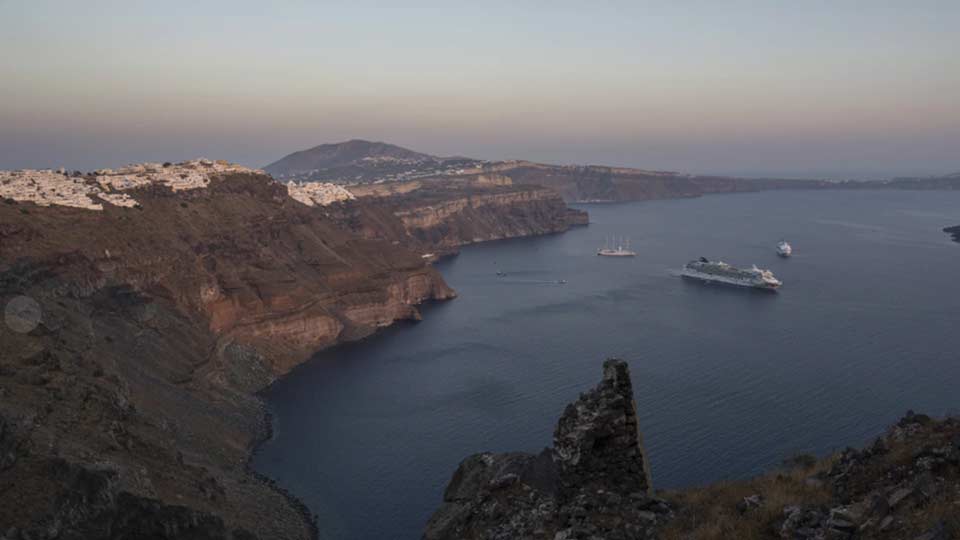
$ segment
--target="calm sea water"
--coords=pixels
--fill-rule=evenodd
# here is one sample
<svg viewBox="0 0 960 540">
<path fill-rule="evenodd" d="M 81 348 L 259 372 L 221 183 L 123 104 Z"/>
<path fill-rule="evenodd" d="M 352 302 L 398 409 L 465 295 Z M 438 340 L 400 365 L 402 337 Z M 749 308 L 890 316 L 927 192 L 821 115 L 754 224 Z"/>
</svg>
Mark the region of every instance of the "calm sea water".
<svg viewBox="0 0 960 540">
<path fill-rule="evenodd" d="M 460 298 L 426 307 L 422 323 L 397 325 L 366 341 L 323 352 L 265 392 L 275 416 L 276 436 L 257 451 L 254 466 L 301 498 L 318 516 L 323 539 L 417 539 L 461 458 L 478 451 L 538 450 L 550 443 L 554 425 L 565 405 L 599 380 L 602 359 L 616 355 L 631 362 L 639 415 L 656 487 L 670 488 L 754 475 L 801 451 L 822 454 L 843 446 L 864 444 L 909 408 L 937 415 L 960 408 L 957 386 L 960 375 L 960 245 L 951 242 L 940 228 L 960 223 L 960 192 L 773 192 L 613 205 L 585 205 L 593 224 L 558 235 L 471 246 L 438 267 Z M 769 268 L 786 283 L 777 294 L 687 282 L 671 272 L 700 255 Z M 594 252 L 611 235 L 629 236 L 639 256 L 634 259 L 600 258 Z M 794 244 L 794 258 L 777 259 L 773 248 L 782 237 Z"/>
</svg>

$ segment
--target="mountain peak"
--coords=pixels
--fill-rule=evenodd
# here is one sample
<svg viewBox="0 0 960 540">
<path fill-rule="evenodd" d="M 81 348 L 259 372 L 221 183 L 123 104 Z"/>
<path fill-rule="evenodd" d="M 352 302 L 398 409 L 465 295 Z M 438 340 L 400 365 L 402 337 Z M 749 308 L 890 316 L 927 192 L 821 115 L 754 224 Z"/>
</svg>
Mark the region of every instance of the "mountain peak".
<svg viewBox="0 0 960 540">
<path fill-rule="evenodd" d="M 417 152 L 385 142 L 352 139 L 344 142 L 323 144 L 290 154 L 279 160 L 264 167 L 267 172 L 279 177 L 296 176 L 318 170 L 341 168 L 347 168 L 371 160 L 397 161 L 406 163 L 437 160 L 434 156 Z"/>
</svg>

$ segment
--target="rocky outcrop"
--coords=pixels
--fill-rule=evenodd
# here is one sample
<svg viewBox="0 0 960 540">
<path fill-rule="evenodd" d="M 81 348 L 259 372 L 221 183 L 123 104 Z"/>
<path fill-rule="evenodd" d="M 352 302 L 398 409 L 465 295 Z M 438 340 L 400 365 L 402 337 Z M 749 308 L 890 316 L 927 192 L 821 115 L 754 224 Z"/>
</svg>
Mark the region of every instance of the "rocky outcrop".
<svg viewBox="0 0 960 540">
<path fill-rule="evenodd" d="M 657 523 L 669 516 L 671 510 L 665 502 L 652 496 L 649 470 L 639 432 L 628 366 L 621 359 L 604 362 L 602 382 L 567 407 L 555 430 L 554 446 L 537 455 L 517 453 L 503 454 L 484 453 L 469 457 L 460 464 L 445 492 L 443 505 L 430 520 L 423 537 L 428 540 L 540 538 L 549 539 L 597 538 L 618 539 L 650 538 Z"/>
<path fill-rule="evenodd" d="M 936 419 L 910 412 L 864 450 L 848 449 L 822 459 L 802 454 L 785 462 L 782 468 L 758 477 L 654 494 L 639 432 L 627 365 L 621 360 L 607 360 L 602 382 L 566 408 L 557 426 L 553 446 L 536 455 L 520 453 L 474 455 L 462 461 L 443 495 L 443 503 L 426 526 L 424 539 L 547 539 L 694 538 L 704 540 L 723 540 L 731 538 L 779 538 L 785 540 L 825 540 L 884 539 L 947 540 L 960 537 L 960 418 Z"/>
<path fill-rule="evenodd" d="M 311 521 L 285 494 L 247 471 L 248 452 L 267 432 L 266 415 L 254 393 L 323 347 L 362 337 L 398 319 L 418 319 L 417 303 L 454 295 L 441 278 L 418 254 L 398 245 L 353 234 L 317 206 L 306 206 L 288 196 L 287 187 L 256 171 L 209 171 L 201 184 L 178 190 L 164 182 L 145 182 L 124 189 L 136 206 L 103 205 L 98 209 L 12 200 L 0 205 L 0 304 L 4 309 L 0 343 L 0 534 L 12 529 L 21 538 L 307 538 L 313 534 Z"/>
<path fill-rule="evenodd" d="M 944 228 L 943 231 L 950 235 L 955 242 L 960 242 L 960 225 L 957 226 Z"/>
</svg>

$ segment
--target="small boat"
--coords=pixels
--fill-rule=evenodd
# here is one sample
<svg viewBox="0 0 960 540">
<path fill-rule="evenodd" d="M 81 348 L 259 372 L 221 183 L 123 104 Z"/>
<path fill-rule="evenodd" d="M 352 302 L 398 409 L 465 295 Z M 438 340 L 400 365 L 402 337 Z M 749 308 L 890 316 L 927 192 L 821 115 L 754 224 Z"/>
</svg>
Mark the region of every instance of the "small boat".
<svg viewBox="0 0 960 540">
<path fill-rule="evenodd" d="M 782 239 L 778 244 L 776 250 L 778 255 L 784 258 L 790 257 L 792 254 L 792 247 L 789 243 Z"/>
<path fill-rule="evenodd" d="M 627 239 L 625 246 L 622 242 L 617 244 L 616 248 L 609 247 L 609 244 L 605 244 L 605 247 L 598 250 L 597 252 L 597 256 L 617 257 L 632 257 L 636 256 L 636 252 L 629 250 L 629 239 Z"/>
<path fill-rule="evenodd" d="M 501 271 L 497 271 L 496 274 L 499 277 L 505 277 L 507 274 L 505 272 Z"/>
</svg>

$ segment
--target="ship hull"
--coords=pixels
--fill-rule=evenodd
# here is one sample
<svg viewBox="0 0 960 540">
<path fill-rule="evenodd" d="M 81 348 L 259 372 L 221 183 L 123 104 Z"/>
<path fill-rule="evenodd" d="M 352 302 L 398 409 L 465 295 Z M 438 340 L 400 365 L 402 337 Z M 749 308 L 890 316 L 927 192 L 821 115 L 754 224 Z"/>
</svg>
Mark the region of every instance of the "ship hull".
<svg viewBox="0 0 960 540">
<path fill-rule="evenodd" d="M 720 284 L 775 292 L 779 286 L 761 281 L 761 282 L 703 273 L 688 269 L 684 269 L 681 273 L 681 276 L 688 279 L 705 283 L 716 283 Z"/>
</svg>

